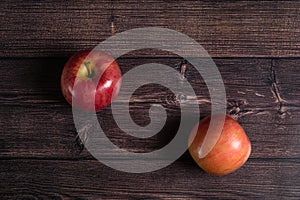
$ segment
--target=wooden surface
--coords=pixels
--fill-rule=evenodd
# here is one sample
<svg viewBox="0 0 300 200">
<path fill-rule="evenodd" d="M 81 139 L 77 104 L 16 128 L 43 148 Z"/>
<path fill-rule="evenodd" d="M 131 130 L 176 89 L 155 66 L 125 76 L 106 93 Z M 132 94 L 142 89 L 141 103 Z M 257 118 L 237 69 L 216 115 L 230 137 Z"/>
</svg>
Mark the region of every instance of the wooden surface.
<svg viewBox="0 0 300 200">
<path fill-rule="evenodd" d="M 300 78 L 300 5 L 299 1 L 132 1 L 85 1 L 14 1 L 0 1 L 1 37 L 0 66 L 0 199 L 177 199 L 300 199 Z M 171 165 L 155 172 L 140 174 L 133 174 L 116 171 L 102 164 L 92 157 L 79 141 L 73 119 L 71 106 L 65 102 L 60 89 L 60 76 L 64 65 L 70 55 L 78 50 L 92 48 L 111 35 L 110 31 L 111 7 L 115 16 L 114 20 L 117 32 L 139 27 L 156 26 L 174 29 L 190 36 L 206 48 L 218 67 L 225 85 L 227 98 L 227 112 L 233 116 L 242 124 L 252 143 L 252 153 L 247 163 L 239 170 L 225 177 L 214 177 L 204 173 L 194 162 L 187 152 Z M 130 110 L 133 120 L 140 125 L 146 125 L 149 121 L 148 111 L 150 104 L 163 104 L 168 110 L 168 120 L 163 130 L 155 136 L 148 139 L 139 139 L 128 136 L 116 126 L 109 107 L 97 114 L 101 124 L 105 124 L 106 134 L 114 144 L 133 152 L 147 152 L 161 148 L 171 140 L 176 133 L 180 116 L 180 111 L 174 94 L 163 88 L 156 85 L 148 85 L 137 90 L 133 95 Z M 131 53 L 118 59 L 123 74 L 139 64 L 155 62 L 165 64 L 178 70 L 182 58 L 160 51 L 146 50 Z M 184 107 L 199 103 L 202 117 L 210 114 L 210 97 L 204 81 L 189 64 L 186 76 L 194 88 L 199 100 L 190 99 L 183 102 Z M 116 102 L 120 107 L 126 103 L 121 100 Z M 113 153 L 106 155 L 111 158 L 117 155 Z M 120 108 L 119 113 L 126 112 Z"/>
<path fill-rule="evenodd" d="M 154 26 L 170 28 L 184 33 L 196 40 L 214 57 L 298 57 L 300 48 L 299 30 L 300 16 L 300 1 L 290 1 L 186 1 L 180 0 L 170 1 L 166 0 L 132 1 L 114 1 L 112 6 L 110 0 L 106 1 L 80 0 L 67 2 L 56 0 L 52 1 L 48 0 L 43 2 L 31 0 L 24 1 L 18 0 L 5 0 L 0 2 L 1 16 L 1 48 L 6 50 L 0 52 L 0 56 L 8 57 L 15 56 L 37 57 L 42 56 L 68 56 L 75 51 L 93 47 L 111 35 L 110 25 L 111 15 L 111 8 L 113 8 L 115 27 L 118 32 L 140 27 Z"/>
</svg>

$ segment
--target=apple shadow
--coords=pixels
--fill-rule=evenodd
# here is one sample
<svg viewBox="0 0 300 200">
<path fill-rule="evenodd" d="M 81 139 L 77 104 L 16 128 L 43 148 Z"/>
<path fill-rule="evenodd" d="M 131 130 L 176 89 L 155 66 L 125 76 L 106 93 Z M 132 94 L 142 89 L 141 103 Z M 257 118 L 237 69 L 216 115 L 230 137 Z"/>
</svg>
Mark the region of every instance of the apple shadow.
<svg viewBox="0 0 300 200">
<path fill-rule="evenodd" d="M 60 81 L 63 68 L 68 58 L 37 58 L 39 59 L 34 59 L 34 61 L 31 65 L 29 70 L 31 71 L 32 86 L 32 89 L 39 94 L 39 98 L 43 101 L 43 103 L 65 104 L 66 102 L 61 92 Z"/>
</svg>

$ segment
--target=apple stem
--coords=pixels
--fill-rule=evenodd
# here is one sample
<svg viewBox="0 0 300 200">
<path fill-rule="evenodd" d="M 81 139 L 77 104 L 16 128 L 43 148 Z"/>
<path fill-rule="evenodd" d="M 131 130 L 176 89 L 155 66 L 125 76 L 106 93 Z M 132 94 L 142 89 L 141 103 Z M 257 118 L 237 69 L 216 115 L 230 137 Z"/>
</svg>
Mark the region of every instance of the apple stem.
<svg viewBox="0 0 300 200">
<path fill-rule="evenodd" d="M 187 67 L 187 61 L 185 60 L 184 59 L 181 63 L 181 67 L 180 71 L 181 75 L 181 79 L 185 79 L 185 74 Z"/>
<path fill-rule="evenodd" d="M 91 62 L 84 62 L 84 67 L 85 65 L 88 75 L 87 75 L 90 79 L 92 76 L 92 75 L 89 67 L 90 63 Z"/>
</svg>

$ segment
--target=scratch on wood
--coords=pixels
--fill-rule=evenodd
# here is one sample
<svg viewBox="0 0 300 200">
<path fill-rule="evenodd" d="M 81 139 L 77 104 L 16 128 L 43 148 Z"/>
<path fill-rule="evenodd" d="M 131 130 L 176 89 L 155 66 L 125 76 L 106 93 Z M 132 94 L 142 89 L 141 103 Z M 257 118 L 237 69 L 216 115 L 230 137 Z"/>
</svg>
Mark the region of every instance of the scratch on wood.
<svg viewBox="0 0 300 200">
<path fill-rule="evenodd" d="M 238 94 L 246 94 L 246 93 L 241 91 L 237 91 Z"/>
<path fill-rule="evenodd" d="M 239 112 L 240 114 L 241 108 L 239 108 L 243 105 L 245 105 L 249 103 L 244 99 L 240 100 L 228 99 L 227 101 L 229 112 L 232 115 L 238 115 Z"/>
<path fill-rule="evenodd" d="M 257 92 L 255 92 L 255 95 L 260 97 L 264 97 L 266 96 Z"/>
<path fill-rule="evenodd" d="M 252 89 L 246 89 L 247 92 L 252 92 L 257 96 L 261 97 L 265 97 L 265 95 L 259 93 Z M 247 94 L 245 92 L 241 91 L 237 91 L 238 94 Z"/>
<path fill-rule="evenodd" d="M 93 125 L 88 125 L 82 128 L 83 129 L 78 130 L 78 133 L 75 139 L 75 146 L 79 151 L 79 155 L 84 149 L 84 147 L 87 140 L 88 131 L 91 127 Z"/>
<path fill-rule="evenodd" d="M 239 100 L 230 99 L 226 102 L 228 102 L 228 107 L 229 113 L 234 119 L 238 119 L 240 117 L 251 114 L 261 115 L 264 114 L 268 114 L 269 112 L 264 110 L 260 108 L 246 108 L 248 109 L 242 108 L 244 105 L 248 105 L 248 103 L 245 99 Z"/>
<path fill-rule="evenodd" d="M 201 104 L 205 104 L 210 103 L 212 102 L 208 99 L 203 98 L 196 101 L 198 102 L 196 103 Z"/>
<path fill-rule="evenodd" d="M 281 117 L 285 117 L 286 113 L 287 115 L 287 111 L 286 106 L 285 108 L 283 104 L 287 101 L 285 100 L 281 97 L 278 85 L 278 81 L 276 75 L 275 68 L 274 70 L 275 63 L 274 65 L 274 60 L 271 60 L 270 75 L 271 86 L 271 90 L 273 94 L 273 95 L 276 100 L 275 102 L 278 103 L 278 112 Z"/>
</svg>

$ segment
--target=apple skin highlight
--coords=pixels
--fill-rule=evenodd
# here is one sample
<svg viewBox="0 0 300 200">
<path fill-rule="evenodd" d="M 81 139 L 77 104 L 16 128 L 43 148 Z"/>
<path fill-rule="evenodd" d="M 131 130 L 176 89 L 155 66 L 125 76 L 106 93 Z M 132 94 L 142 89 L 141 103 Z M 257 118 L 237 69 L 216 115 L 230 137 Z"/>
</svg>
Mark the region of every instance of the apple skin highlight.
<svg viewBox="0 0 300 200">
<path fill-rule="evenodd" d="M 63 95 L 69 104 L 79 109 L 87 111 L 98 111 L 104 108 L 112 102 L 118 94 L 121 86 L 122 77 L 120 69 L 116 61 L 109 55 L 97 50 L 89 51 L 91 50 L 86 50 L 75 53 L 67 62 L 64 67 L 61 78 L 61 88 Z"/>
</svg>

